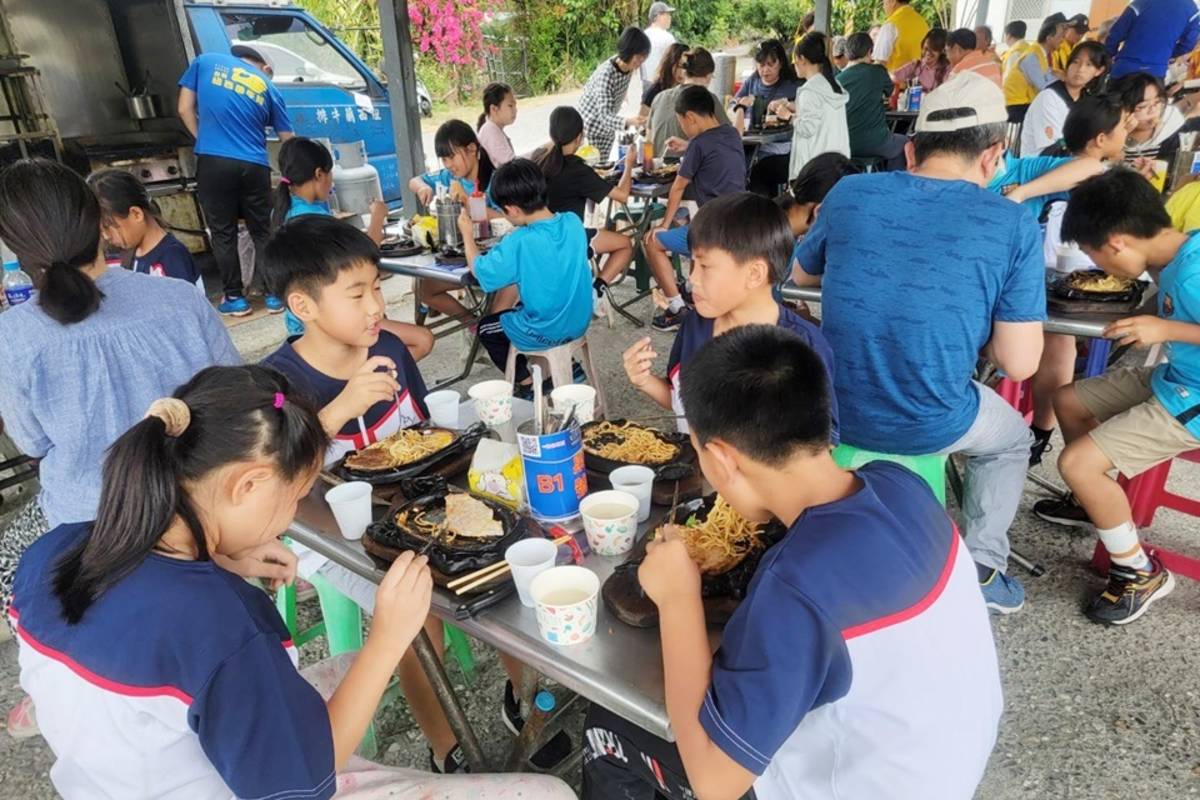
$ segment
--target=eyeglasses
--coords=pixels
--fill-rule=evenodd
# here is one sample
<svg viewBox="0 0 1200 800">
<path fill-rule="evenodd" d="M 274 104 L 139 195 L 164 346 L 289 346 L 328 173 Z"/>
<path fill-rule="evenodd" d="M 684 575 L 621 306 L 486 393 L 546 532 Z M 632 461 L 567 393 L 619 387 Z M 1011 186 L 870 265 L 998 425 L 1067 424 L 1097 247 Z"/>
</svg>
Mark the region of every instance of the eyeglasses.
<svg viewBox="0 0 1200 800">
<path fill-rule="evenodd" d="M 1154 100 L 1144 101 L 1134 107 L 1135 113 L 1142 114 L 1154 111 L 1154 110 L 1165 107 L 1166 101 L 1165 97 L 1160 97 Z"/>
</svg>

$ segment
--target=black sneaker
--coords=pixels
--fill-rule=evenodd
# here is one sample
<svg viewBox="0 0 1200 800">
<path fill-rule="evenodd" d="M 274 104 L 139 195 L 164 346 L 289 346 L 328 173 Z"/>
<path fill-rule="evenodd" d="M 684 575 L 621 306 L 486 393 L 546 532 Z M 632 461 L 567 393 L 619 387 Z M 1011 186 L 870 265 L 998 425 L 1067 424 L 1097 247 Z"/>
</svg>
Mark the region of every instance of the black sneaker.
<svg viewBox="0 0 1200 800">
<path fill-rule="evenodd" d="M 563 731 L 558 731 L 544 746 L 531 756 L 530 761 L 537 769 L 544 771 L 552 769 L 566 758 L 572 751 L 572 743 L 570 737 Z M 525 722 L 520 712 L 520 705 L 515 695 L 511 681 L 506 681 L 502 713 L 502 720 L 506 727 L 515 735 L 519 734 Z"/>
<path fill-rule="evenodd" d="M 1068 494 L 1064 497 L 1044 499 L 1035 503 L 1033 507 L 1034 513 L 1039 517 L 1049 522 L 1072 527 L 1086 527 L 1092 524 L 1085 510 L 1077 502 L 1072 494 Z"/>
<path fill-rule="evenodd" d="M 440 764 L 431 749 L 429 753 L 431 771 L 437 774 L 455 774 L 470 773 L 471 769 L 460 746 L 456 743 L 447 754 Z"/>
<path fill-rule="evenodd" d="M 1030 429 L 1034 436 L 1035 441 L 1031 447 L 1029 466 L 1032 467 L 1041 464 L 1044 454 L 1053 450 L 1050 440 L 1053 430 L 1045 430 L 1031 425 Z"/>
<path fill-rule="evenodd" d="M 684 318 L 689 312 L 688 306 L 685 306 L 678 311 L 674 312 L 666 310 L 654 316 L 652 320 L 652 329 L 662 332 L 669 332 L 677 330 L 681 325 Z"/>
<path fill-rule="evenodd" d="M 1111 625 L 1123 625 L 1134 621 L 1144 614 L 1151 603 L 1170 593 L 1175 587 L 1174 577 L 1157 558 L 1150 555 L 1151 569 L 1141 570 L 1114 564 L 1110 566 L 1108 583 L 1104 591 L 1094 598 L 1085 610 L 1086 616 L 1094 622 Z"/>
</svg>

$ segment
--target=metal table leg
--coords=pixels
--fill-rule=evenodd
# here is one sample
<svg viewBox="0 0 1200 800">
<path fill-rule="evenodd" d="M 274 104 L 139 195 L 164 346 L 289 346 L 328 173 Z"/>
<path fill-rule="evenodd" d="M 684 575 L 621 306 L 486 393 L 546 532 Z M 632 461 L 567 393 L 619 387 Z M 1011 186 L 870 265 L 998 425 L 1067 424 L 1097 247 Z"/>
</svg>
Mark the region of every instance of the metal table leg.
<svg viewBox="0 0 1200 800">
<path fill-rule="evenodd" d="M 461 372 L 457 375 L 439 382 L 430 387 L 428 391 L 435 391 L 451 385 L 463 380 L 469 376 L 473 369 L 475 360 L 481 346 L 481 341 L 477 326 L 472 336 L 472 342 Z M 486 293 L 483 299 L 477 308 L 477 319 L 481 319 L 490 313 L 494 297 L 494 293 Z"/>
<path fill-rule="evenodd" d="M 488 764 L 475 734 L 462 708 L 445 671 L 442 662 L 437 656 L 425 631 L 422 629 L 412 643 L 412 647 L 446 715 L 449 724 L 473 772 L 479 774 L 488 771 Z"/>
</svg>

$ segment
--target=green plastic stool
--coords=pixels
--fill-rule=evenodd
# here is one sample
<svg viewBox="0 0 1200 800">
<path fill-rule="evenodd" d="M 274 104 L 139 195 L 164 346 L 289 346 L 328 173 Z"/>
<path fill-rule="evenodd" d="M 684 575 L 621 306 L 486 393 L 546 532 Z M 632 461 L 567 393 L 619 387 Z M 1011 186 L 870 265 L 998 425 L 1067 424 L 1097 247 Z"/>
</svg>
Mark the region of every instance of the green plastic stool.
<svg viewBox="0 0 1200 800">
<path fill-rule="evenodd" d="M 945 476 L 947 456 L 943 454 L 920 455 L 916 456 L 887 454 L 865 450 L 846 444 L 839 444 L 832 452 L 835 463 L 845 469 L 856 469 L 873 461 L 882 460 L 900 464 L 920 476 L 930 487 L 939 501 L 944 506 L 946 501 Z"/>
</svg>

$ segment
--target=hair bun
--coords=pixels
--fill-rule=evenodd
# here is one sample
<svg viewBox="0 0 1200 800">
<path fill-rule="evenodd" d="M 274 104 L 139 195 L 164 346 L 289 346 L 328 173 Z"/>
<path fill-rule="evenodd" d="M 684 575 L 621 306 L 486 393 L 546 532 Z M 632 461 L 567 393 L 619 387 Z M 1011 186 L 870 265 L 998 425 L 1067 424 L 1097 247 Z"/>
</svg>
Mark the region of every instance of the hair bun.
<svg viewBox="0 0 1200 800">
<path fill-rule="evenodd" d="M 184 401 L 176 398 L 161 398 L 152 402 L 144 418 L 154 417 L 160 419 L 164 424 L 167 436 L 176 438 L 186 431 L 190 424 L 191 418 L 190 409 Z"/>
</svg>

